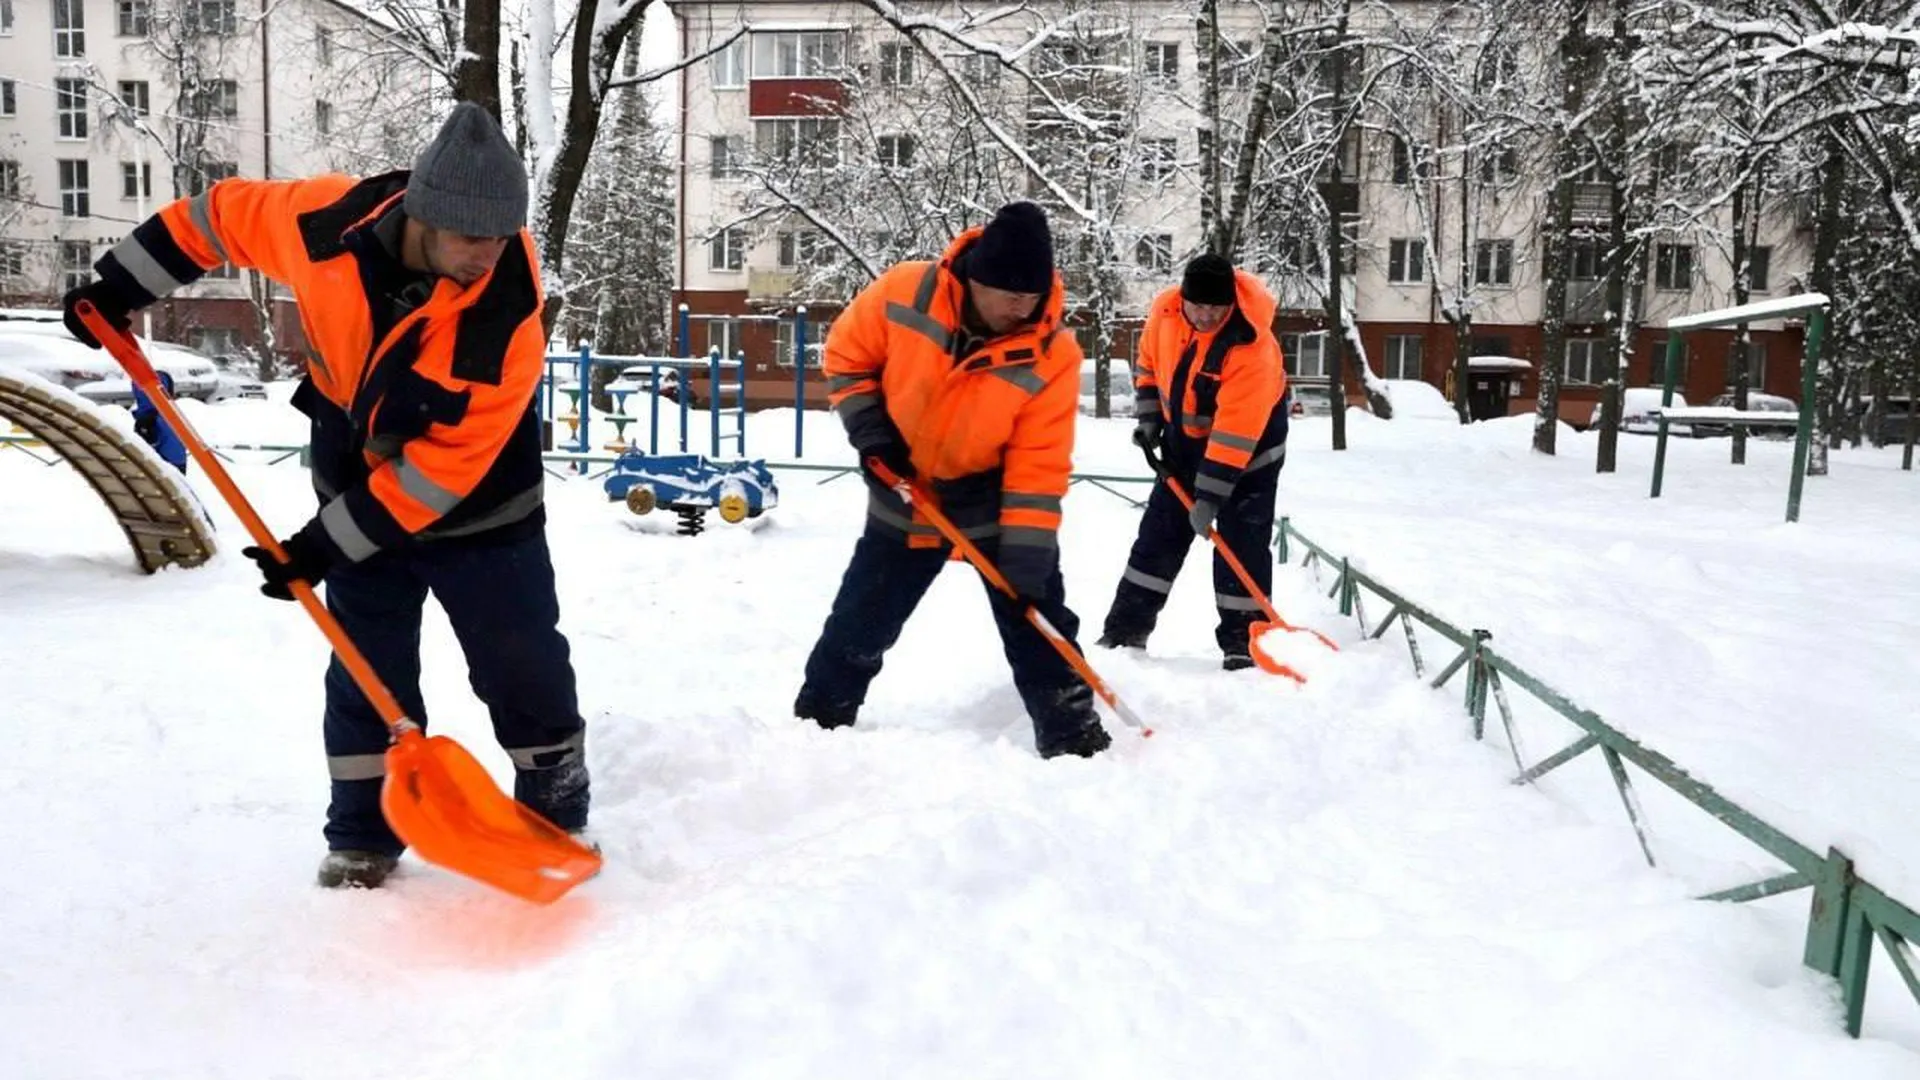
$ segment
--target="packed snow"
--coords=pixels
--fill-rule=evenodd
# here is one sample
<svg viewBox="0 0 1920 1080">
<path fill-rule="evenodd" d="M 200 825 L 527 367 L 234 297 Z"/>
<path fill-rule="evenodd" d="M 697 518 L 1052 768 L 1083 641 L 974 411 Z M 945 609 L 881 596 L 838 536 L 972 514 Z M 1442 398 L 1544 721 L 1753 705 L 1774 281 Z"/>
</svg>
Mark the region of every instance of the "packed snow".
<svg viewBox="0 0 1920 1080">
<path fill-rule="evenodd" d="M 976 581 L 951 567 L 907 628 L 855 729 L 825 732 L 791 719 L 790 702 L 863 516 L 858 479 L 783 469 L 777 510 L 691 539 L 607 501 L 593 477 L 552 482 L 550 531 L 589 733 L 604 874 L 551 908 L 534 908 L 410 858 L 384 891 L 334 893 L 312 886 L 327 784 L 318 730 L 324 645 L 296 607 L 260 598 L 237 522 L 194 472 L 230 552 L 198 570 L 140 576 L 106 512 L 71 471 L 0 449 L 0 661 L 12 743 L 0 795 L 0 840 L 12 860 L 0 896 L 0 1075 L 27 1077 L 1466 1077 L 1920 1076 L 1920 1015 L 1882 957 L 1863 1040 L 1843 1035 L 1833 986 L 1800 966 L 1807 893 L 1736 907 L 1688 897 L 1771 873 L 1767 858 L 1642 779 L 1658 869 L 1648 869 L 1598 761 L 1585 759 L 1521 789 L 1498 724 L 1473 742 L 1456 681 L 1438 692 L 1413 676 L 1399 632 L 1367 642 L 1298 563 L 1276 571 L 1276 606 L 1340 644 L 1283 643 L 1311 681 L 1218 671 L 1205 552 L 1196 549 L 1146 656 L 1093 651 L 1090 659 L 1157 734 L 1143 741 L 1110 720 L 1117 748 L 1096 760 L 1039 761 Z M 1789 445 L 1750 444 L 1748 466 L 1727 465 L 1725 440 L 1677 441 L 1662 500 L 1645 498 L 1652 440 L 1624 437 L 1618 475 L 1594 475 L 1592 437 L 1562 430 L 1558 458 L 1529 453 L 1530 417 L 1459 427 L 1350 416 L 1351 451 L 1331 453 L 1325 419 L 1297 422 L 1280 502 L 1299 529 L 1444 616 L 1495 632 L 1495 646 L 1810 847 L 1840 846 L 1897 898 L 1920 901 L 1920 838 L 1911 827 L 1911 784 L 1920 767 L 1908 687 L 1920 631 L 1920 481 L 1890 452 L 1835 452 L 1832 476 L 1809 481 L 1801 524 L 1781 524 Z M 1079 484 L 1067 500 L 1064 572 L 1090 640 L 1124 565 L 1138 511 L 1100 486 Z M 434 611 L 424 633 L 425 690 L 436 724 L 506 775 L 449 630 Z M 300 442 L 301 420 L 276 398 L 185 407 L 216 442 Z M 314 511 L 298 464 L 235 451 L 234 476 L 283 533 Z M 1127 421 L 1082 420 L 1076 465 L 1087 473 L 1141 475 Z M 748 450 L 788 461 L 794 412 L 755 414 Z M 830 414 L 808 414 L 808 459 L 851 462 Z M 1522 709 L 1530 761 L 1578 734 Z"/>
</svg>

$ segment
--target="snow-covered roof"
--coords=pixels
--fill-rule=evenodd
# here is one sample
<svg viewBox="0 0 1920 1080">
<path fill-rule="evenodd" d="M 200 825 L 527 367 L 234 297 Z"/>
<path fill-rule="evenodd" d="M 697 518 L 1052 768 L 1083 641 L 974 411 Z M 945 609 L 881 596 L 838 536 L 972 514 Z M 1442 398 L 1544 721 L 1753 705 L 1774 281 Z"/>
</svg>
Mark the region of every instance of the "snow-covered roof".
<svg viewBox="0 0 1920 1080">
<path fill-rule="evenodd" d="M 1521 358 L 1498 356 L 1474 356 L 1469 358 L 1469 370 L 1474 371 L 1505 372 L 1519 372 L 1531 370 L 1533 366 L 1530 361 Z"/>
<path fill-rule="evenodd" d="M 1682 316 L 1668 320 L 1667 329 L 1680 331 L 1776 318 L 1824 307 L 1830 302 L 1824 294 L 1806 293 Z"/>
</svg>

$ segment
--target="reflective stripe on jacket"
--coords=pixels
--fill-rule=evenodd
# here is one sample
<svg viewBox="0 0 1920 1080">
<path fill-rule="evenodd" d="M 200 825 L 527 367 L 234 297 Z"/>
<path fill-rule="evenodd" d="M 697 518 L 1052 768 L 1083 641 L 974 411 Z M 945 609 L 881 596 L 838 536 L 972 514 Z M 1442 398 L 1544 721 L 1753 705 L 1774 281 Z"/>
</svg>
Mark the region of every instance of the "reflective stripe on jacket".
<svg viewBox="0 0 1920 1080">
<path fill-rule="evenodd" d="M 431 294 L 375 342 L 372 298 L 355 233 L 365 231 L 403 195 L 408 174 L 399 172 L 363 180 L 336 174 L 291 181 L 222 180 L 201 194 L 166 205 L 99 260 L 98 272 L 145 302 L 167 295 L 224 263 L 255 270 L 291 288 L 310 347 L 307 376 L 293 402 L 313 420 L 314 485 L 325 501 L 318 520 L 343 555 L 355 561 L 410 539 L 472 534 L 527 519 L 541 508 L 543 474 L 534 393 L 544 367 L 543 299 L 532 240 L 523 228 L 489 274 L 468 287 L 436 277 Z"/>
<path fill-rule="evenodd" d="M 960 235 L 938 261 L 897 264 L 859 293 L 832 327 L 823 357 L 831 401 L 850 430 L 869 420 L 868 411 L 878 409 L 902 433 L 920 477 L 932 484 L 946 513 L 973 536 L 999 535 L 1001 544 L 1056 546 L 1062 502 L 1069 480 L 1082 353 L 1070 333 L 1062 331 L 1063 287 L 1057 274 L 1036 320 L 985 342 L 961 332 L 966 285 L 954 268 L 980 234 L 978 227 Z M 933 528 L 889 493 L 875 495 L 869 510 L 875 523 L 905 535 L 913 546 L 938 546 Z"/>
</svg>

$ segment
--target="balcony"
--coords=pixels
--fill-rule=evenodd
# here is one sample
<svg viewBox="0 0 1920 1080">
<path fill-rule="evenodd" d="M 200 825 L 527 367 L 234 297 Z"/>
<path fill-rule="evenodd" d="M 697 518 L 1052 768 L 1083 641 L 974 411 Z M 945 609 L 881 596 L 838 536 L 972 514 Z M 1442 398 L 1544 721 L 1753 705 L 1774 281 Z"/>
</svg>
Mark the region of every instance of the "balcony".
<svg viewBox="0 0 1920 1080">
<path fill-rule="evenodd" d="M 1606 322 L 1608 308 L 1606 282 L 1602 280 L 1571 280 L 1567 286 L 1566 321 L 1571 324 L 1599 325 Z"/>
<path fill-rule="evenodd" d="M 823 117 L 838 115 L 845 102 L 845 88 L 839 80 L 830 78 L 756 78 L 749 82 L 749 115 L 754 118 Z"/>
<path fill-rule="evenodd" d="M 1572 217 L 1577 222 L 1605 222 L 1611 218 L 1611 188 L 1605 184 L 1575 183 L 1572 187 Z"/>
<path fill-rule="evenodd" d="M 793 270 L 764 270 L 749 268 L 747 292 L 749 300 L 781 300 L 791 297 L 797 275 Z"/>
</svg>

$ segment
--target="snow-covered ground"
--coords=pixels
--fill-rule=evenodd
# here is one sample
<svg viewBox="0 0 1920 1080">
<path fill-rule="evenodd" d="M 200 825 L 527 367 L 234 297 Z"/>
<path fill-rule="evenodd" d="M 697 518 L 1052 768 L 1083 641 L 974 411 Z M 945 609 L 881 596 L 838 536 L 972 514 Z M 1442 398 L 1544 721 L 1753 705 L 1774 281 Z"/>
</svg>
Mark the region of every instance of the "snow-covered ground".
<svg viewBox="0 0 1920 1080">
<path fill-rule="evenodd" d="M 78 477 L 0 449 L 0 692 L 11 751 L 0 775 L 0 1075 L 27 1077 L 1188 1077 L 1911 1077 L 1920 1074 L 1920 1017 L 1882 959 L 1863 1041 L 1842 1035 L 1832 988 L 1799 966 L 1806 893 L 1739 907 L 1686 898 L 1766 871 L 1713 830 L 1649 799 L 1658 870 L 1647 869 L 1597 761 L 1578 761 L 1532 790 L 1512 788 L 1505 748 L 1471 741 L 1455 685 L 1433 692 L 1412 677 L 1398 633 L 1369 644 L 1299 568 L 1278 571 L 1275 601 L 1290 618 L 1328 630 L 1344 651 L 1311 657 L 1309 685 L 1217 668 L 1203 555 L 1197 548 L 1148 655 L 1092 658 L 1159 734 L 1092 761 L 1038 761 L 975 581 L 950 568 L 892 653 L 857 729 L 827 733 L 790 719 L 789 704 L 862 516 L 858 481 L 783 472 L 782 506 L 758 522 L 687 539 L 604 501 L 595 481 L 551 485 L 552 538 L 589 731 L 605 874 L 552 908 L 532 908 L 412 860 L 382 893 L 326 893 L 311 886 L 326 788 L 318 725 L 323 645 L 296 608 L 260 598 L 244 559 L 145 578 Z M 1809 846 L 1839 845 L 1897 897 L 1920 900 L 1920 841 L 1908 826 L 1920 741 L 1904 724 L 1920 627 L 1920 481 L 1887 453 L 1837 452 L 1831 477 L 1810 481 L 1802 524 L 1782 525 L 1787 445 L 1755 442 L 1748 467 L 1725 465 L 1726 441 L 1676 443 L 1664 499 L 1645 499 L 1652 440 L 1623 439 L 1620 474 L 1593 475 L 1591 438 L 1566 432 L 1558 459 L 1528 453 L 1529 418 L 1471 426 L 1354 415 L 1350 452 L 1328 452 L 1326 420 L 1298 424 L 1281 503 L 1304 532 L 1457 622 L 1493 629 L 1498 647 Z M 1126 559 L 1137 512 L 1085 484 L 1068 498 L 1065 563 L 1071 604 L 1095 627 Z M 435 614 L 426 628 L 426 692 L 436 724 L 505 773 L 450 633 Z M 300 441 L 300 419 L 276 401 L 187 407 L 216 442 Z M 234 474 L 283 532 L 312 512 L 304 473 L 239 453 Z M 1127 421 L 1084 421 L 1077 461 L 1083 471 L 1137 475 Z M 792 413 L 756 414 L 748 450 L 790 458 Z M 814 415 L 808 457 L 850 461 L 828 415 Z M 1575 734 L 1523 717 L 1533 759 Z M 223 535 L 238 549 L 238 523 L 214 505 Z"/>
</svg>

